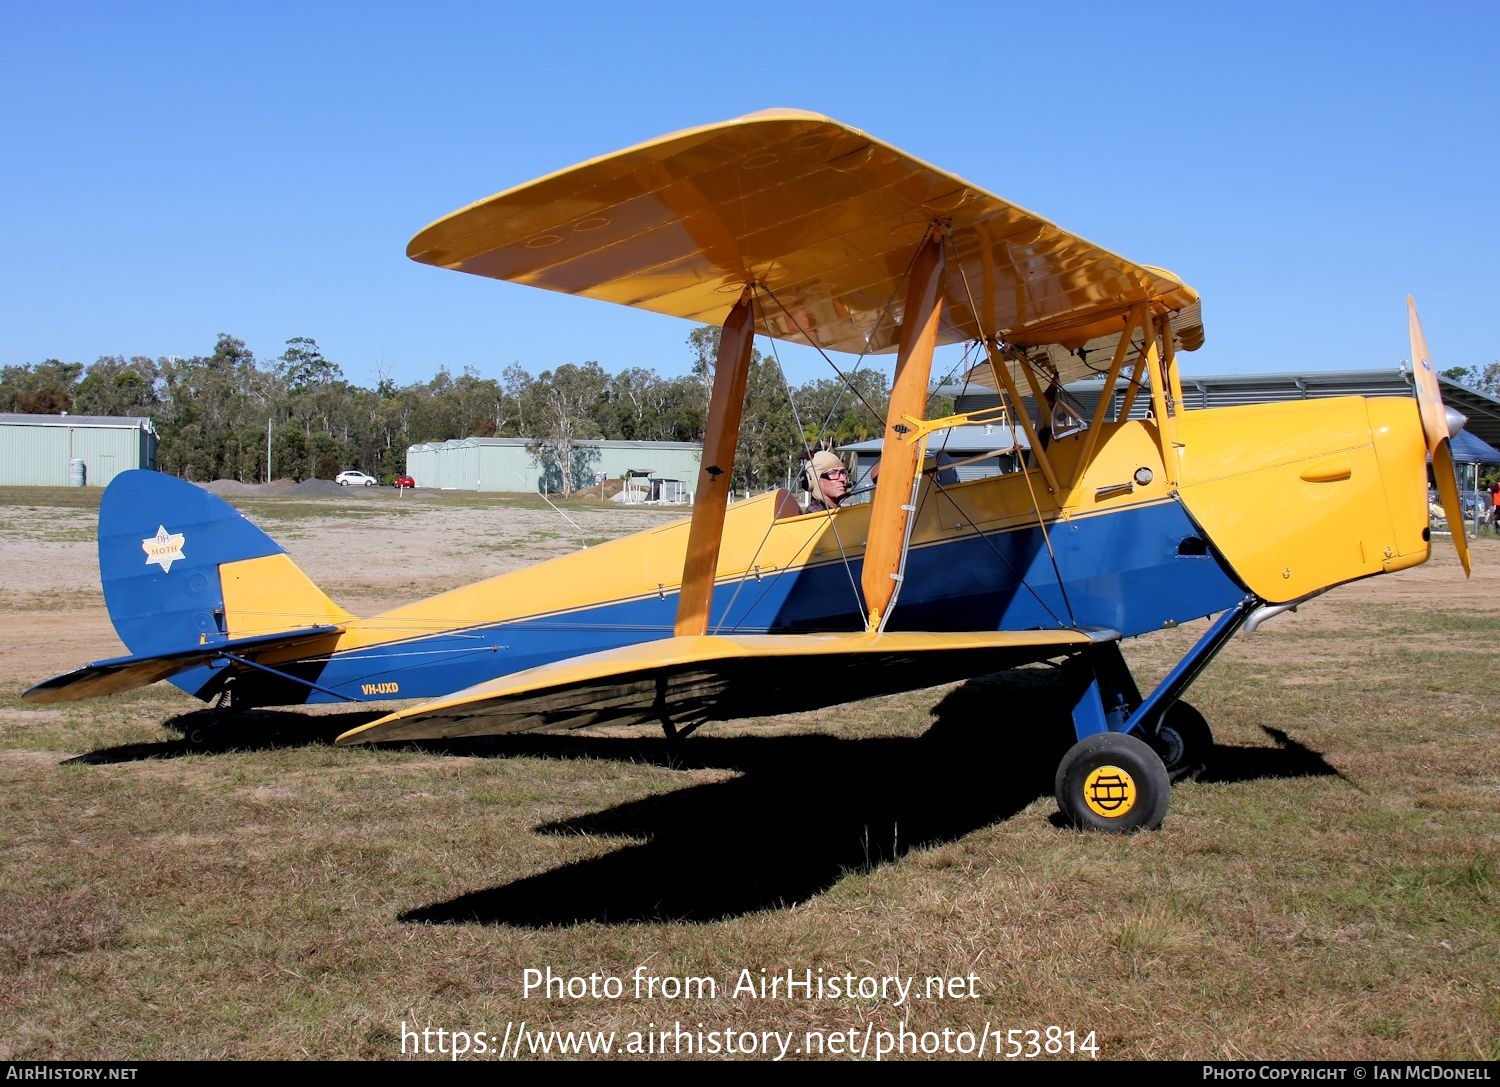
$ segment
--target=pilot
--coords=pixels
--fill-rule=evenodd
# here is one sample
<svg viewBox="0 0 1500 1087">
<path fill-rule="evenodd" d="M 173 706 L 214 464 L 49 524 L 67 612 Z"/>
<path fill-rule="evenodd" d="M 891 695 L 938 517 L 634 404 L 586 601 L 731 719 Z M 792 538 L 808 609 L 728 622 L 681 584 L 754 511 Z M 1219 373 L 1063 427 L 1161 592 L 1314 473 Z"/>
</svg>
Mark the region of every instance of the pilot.
<svg viewBox="0 0 1500 1087">
<path fill-rule="evenodd" d="M 818 450 L 810 459 L 806 468 L 809 496 L 807 512 L 832 511 L 838 508 L 849 491 L 849 473 L 843 462 L 834 454 L 826 450 Z"/>
</svg>

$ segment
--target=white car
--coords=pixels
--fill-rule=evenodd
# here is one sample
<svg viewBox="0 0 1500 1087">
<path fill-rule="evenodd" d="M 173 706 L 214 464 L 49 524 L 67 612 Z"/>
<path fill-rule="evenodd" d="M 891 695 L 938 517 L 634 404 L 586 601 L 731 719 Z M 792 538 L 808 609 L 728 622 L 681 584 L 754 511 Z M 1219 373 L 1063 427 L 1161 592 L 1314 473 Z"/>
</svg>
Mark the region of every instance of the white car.
<svg viewBox="0 0 1500 1087">
<path fill-rule="evenodd" d="M 377 482 L 374 478 L 362 472 L 350 470 L 339 473 L 335 478 L 335 482 L 342 486 L 375 486 Z"/>
</svg>

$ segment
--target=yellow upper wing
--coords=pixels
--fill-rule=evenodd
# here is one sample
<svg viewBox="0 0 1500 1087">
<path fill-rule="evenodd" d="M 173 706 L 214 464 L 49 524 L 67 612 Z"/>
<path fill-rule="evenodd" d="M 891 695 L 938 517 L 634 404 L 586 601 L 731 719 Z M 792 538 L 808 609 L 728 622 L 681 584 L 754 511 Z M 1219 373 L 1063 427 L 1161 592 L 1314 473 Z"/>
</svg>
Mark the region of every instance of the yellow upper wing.
<svg viewBox="0 0 1500 1087">
<path fill-rule="evenodd" d="M 942 343 L 995 335 L 1024 346 L 1056 344 L 1071 348 L 1120 331 L 1122 314 L 1145 301 L 1161 315 L 1191 311 L 1191 319 L 1173 323 L 1184 350 L 1202 342 L 1193 290 L 1166 272 L 1126 260 L 984 190 L 824 116 L 793 110 L 777 110 L 683 131 L 601 157 L 482 200 L 426 227 L 409 243 L 408 256 L 424 263 L 636 307 L 713 325 L 721 323 L 747 283 L 764 290 L 757 318 L 761 334 L 853 354 L 893 350 L 898 342 L 902 285 L 912 256 L 934 222 L 951 228 L 952 245 L 945 274 Z"/>
</svg>

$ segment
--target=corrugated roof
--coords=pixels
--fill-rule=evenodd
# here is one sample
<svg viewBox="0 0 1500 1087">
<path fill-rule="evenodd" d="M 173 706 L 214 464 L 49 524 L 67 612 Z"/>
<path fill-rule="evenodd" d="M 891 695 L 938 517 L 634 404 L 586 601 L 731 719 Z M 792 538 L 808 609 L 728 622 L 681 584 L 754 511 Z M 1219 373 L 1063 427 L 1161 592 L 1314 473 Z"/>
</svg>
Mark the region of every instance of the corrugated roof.
<svg viewBox="0 0 1500 1087">
<path fill-rule="evenodd" d="M 0 413 L 0 424 L 45 426 L 102 427 L 140 429 L 155 433 L 153 421 L 148 417 L 111 417 L 107 416 Z"/>
<path fill-rule="evenodd" d="M 1187 408 L 1195 409 L 1351 395 L 1372 396 L 1412 395 L 1411 371 L 1403 365 L 1378 369 L 1213 375 L 1180 375 Z M 1440 376 L 1440 383 L 1446 404 L 1467 416 L 1467 431 L 1492 446 L 1500 446 L 1500 399 Z M 951 384 L 938 391 L 959 401 L 956 409 L 962 411 L 999 403 L 993 390 Z M 1102 390 L 1101 381 L 1089 379 L 1068 384 L 1065 391 L 1090 409 Z M 1149 397 L 1138 397 L 1132 415 L 1140 418 L 1150 405 Z M 1125 388 L 1123 380 L 1117 383 L 1117 391 Z"/>
</svg>

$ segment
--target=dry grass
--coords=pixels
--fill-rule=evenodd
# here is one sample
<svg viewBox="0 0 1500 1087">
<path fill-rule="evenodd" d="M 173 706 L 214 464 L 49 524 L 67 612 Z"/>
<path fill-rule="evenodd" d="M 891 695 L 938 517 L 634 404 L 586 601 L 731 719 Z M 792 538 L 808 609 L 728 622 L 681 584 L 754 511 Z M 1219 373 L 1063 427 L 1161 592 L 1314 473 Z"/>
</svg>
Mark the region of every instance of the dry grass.
<svg viewBox="0 0 1500 1087">
<path fill-rule="evenodd" d="M 1061 721 L 1048 668 L 778 721 L 706 728 L 687 745 L 688 767 L 673 770 L 650 733 L 529 737 L 468 747 L 340 750 L 328 742 L 360 713 L 259 713 L 214 749 L 192 750 L 172 726 L 198 705 L 168 688 L 63 709 L 23 707 L 13 696 L 47 669 L 0 676 L 12 696 L 0 710 L 0 1059 L 390 1058 L 402 1055 L 401 1026 L 504 1034 L 506 1027 L 637 1030 L 836 1031 L 1040 1028 L 1094 1032 L 1101 1059 L 1494 1059 L 1500 1056 L 1500 937 L 1497 926 L 1500 795 L 1494 764 L 1496 540 L 1476 540 L 1477 578 L 1465 584 L 1445 551 L 1420 571 L 1345 588 L 1232 644 L 1193 690 L 1222 747 L 1205 779 L 1178 787 L 1162 830 L 1122 840 L 1057 827 L 1049 788 Z M 942 998 L 734 996 L 736 980 L 780 973 L 959 979 Z M 524 995 L 524 971 L 550 969 L 559 976 L 622 979 L 620 998 Z M 1132 643 L 1127 653 L 1149 681 L 1198 633 L 1180 630 Z M 635 971 L 658 979 L 712 978 L 715 994 L 635 996 Z M 36 606 L 30 589 L 0 597 L 0 609 Z M 375 524 L 354 517 L 347 530 L 368 536 Z"/>
</svg>

